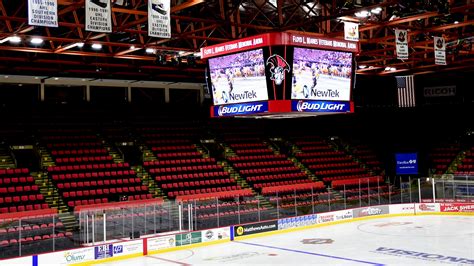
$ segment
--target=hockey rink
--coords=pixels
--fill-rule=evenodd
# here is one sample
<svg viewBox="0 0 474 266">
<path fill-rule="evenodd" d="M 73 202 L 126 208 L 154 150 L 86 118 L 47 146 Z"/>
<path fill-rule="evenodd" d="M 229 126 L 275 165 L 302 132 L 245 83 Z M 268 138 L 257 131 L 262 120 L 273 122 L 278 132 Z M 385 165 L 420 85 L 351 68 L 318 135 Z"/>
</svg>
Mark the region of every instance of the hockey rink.
<svg viewBox="0 0 474 266">
<path fill-rule="evenodd" d="M 103 263 L 93 265 L 187 265 L 317 265 L 474 265 L 474 216 L 406 216 L 366 220 L 327 226 L 242 240 L 237 240 L 233 242 L 152 255 L 128 260 Z"/>
</svg>

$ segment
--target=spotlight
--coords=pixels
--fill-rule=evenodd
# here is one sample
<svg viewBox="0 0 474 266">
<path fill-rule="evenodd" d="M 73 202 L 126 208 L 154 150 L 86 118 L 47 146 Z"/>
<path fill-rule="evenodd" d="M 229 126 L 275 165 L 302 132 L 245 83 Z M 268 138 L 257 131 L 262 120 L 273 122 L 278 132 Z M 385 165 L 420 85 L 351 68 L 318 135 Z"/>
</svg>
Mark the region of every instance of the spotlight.
<svg viewBox="0 0 474 266">
<path fill-rule="evenodd" d="M 96 43 L 91 45 L 92 49 L 97 50 L 103 49 L 102 48 L 102 44 L 98 44 Z"/>
<path fill-rule="evenodd" d="M 75 44 L 77 45 L 76 46 L 79 48 L 83 48 L 84 44 L 84 42 L 79 42 Z"/>
<path fill-rule="evenodd" d="M 389 67 L 387 67 L 386 66 L 385 71 L 390 71 L 392 69 Z"/>
<path fill-rule="evenodd" d="M 55 82 L 56 81 L 60 79 L 57 77 L 54 78 Z"/>
<path fill-rule="evenodd" d="M 34 38 L 33 38 L 30 40 L 31 44 L 38 45 L 42 44 L 44 40 L 40 38 L 36 37 Z"/>
<path fill-rule="evenodd" d="M 133 44 L 131 47 L 130 45 L 130 50 L 132 50 L 136 48 Z"/>
<path fill-rule="evenodd" d="M 359 67 L 360 69 L 364 69 L 368 67 L 365 65 L 360 65 Z"/>
<path fill-rule="evenodd" d="M 381 14 L 379 13 L 383 10 L 382 9 L 381 7 L 377 7 L 373 9 L 372 8 L 371 13 L 376 14 Z"/>
<path fill-rule="evenodd" d="M 155 49 L 151 48 L 146 48 L 146 50 L 145 50 L 147 54 L 153 54 L 157 51 Z"/>
<path fill-rule="evenodd" d="M 14 43 L 16 44 L 21 42 L 21 38 L 17 36 L 11 36 L 13 37 L 9 37 L 9 41 L 10 43 Z"/>
<path fill-rule="evenodd" d="M 369 11 L 363 10 L 359 12 L 354 13 L 356 14 L 354 15 L 359 18 L 368 18 L 366 17 L 370 16 L 371 13 Z"/>
<path fill-rule="evenodd" d="M 459 21 L 454 21 L 454 24 L 459 24 Z"/>
</svg>

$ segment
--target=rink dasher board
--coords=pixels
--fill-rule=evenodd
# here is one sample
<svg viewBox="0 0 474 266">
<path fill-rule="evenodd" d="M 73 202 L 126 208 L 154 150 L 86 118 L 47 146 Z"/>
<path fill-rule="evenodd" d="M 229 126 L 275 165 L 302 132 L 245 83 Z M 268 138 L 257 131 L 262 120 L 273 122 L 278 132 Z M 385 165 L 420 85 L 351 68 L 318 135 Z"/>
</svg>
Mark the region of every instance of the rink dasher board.
<svg viewBox="0 0 474 266">
<path fill-rule="evenodd" d="M 154 254 L 163 253 L 192 248 L 196 248 L 223 243 L 231 241 L 232 234 L 234 226 L 230 227 L 218 228 L 200 231 L 204 237 L 204 232 L 211 230 L 217 230 L 221 232 L 225 228 L 229 228 L 230 238 L 209 241 L 151 251 L 147 250 L 147 242 L 149 238 L 98 245 L 93 247 L 81 248 L 63 251 L 23 257 L 12 259 L 0 260 L 0 264 L 32 266 L 53 265 L 93 265 L 101 263 L 119 260 L 124 260 Z M 394 213 L 370 215 L 362 217 L 353 218 L 296 227 L 259 233 L 255 234 L 235 237 L 236 240 L 240 240 L 298 231 L 339 224 L 347 223 L 355 221 L 376 219 L 392 217 L 405 216 L 429 215 L 474 216 L 474 212 L 452 212 L 430 211 L 430 206 L 434 207 L 435 210 L 440 210 L 441 203 L 432 203 L 429 207 L 424 203 L 420 204 L 416 203 L 414 204 L 405 204 L 383 205 L 343 210 L 344 212 L 371 208 L 386 207 L 389 211 Z M 97 247 L 112 246 L 124 246 L 123 247 L 133 246 L 137 247 L 137 242 L 142 242 L 143 249 L 138 249 L 136 253 L 124 254 L 118 256 L 99 259 L 95 259 Z M 400 214 L 398 208 L 409 207 L 413 206 L 413 211 L 405 211 Z M 75 256 L 76 262 L 63 262 L 69 256 Z M 322 215 L 328 215 L 340 213 L 341 211 L 322 213 Z M 161 237 L 170 237 L 175 235 L 160 236 Z M 79 261 L 82 259 L 90 259 L 87 261 Z M 473 204 L 463 204 L 467 206 Z M 425 205 L 421 207 L 422 211 L 419 205 Z"/>
</svg>

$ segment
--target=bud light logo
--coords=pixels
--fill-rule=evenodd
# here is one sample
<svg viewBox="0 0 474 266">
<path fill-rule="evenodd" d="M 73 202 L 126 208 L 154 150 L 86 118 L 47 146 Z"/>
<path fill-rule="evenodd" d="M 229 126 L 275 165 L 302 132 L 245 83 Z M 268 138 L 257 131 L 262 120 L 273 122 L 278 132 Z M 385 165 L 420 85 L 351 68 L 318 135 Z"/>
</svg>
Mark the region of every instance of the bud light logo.
<svg viewBox="0 0 474 266">
<path fill-rule="evenodd" d="M 254 114 L 266 112 L 268 111 L 268 103 L 266 102 L 258 102 L 258 103 L 236 104 L 216 106 L 212 107 L 214 108 L 214 115 L 220 117 L 229 116 Z"/>
<path fill-rule="evenodd" d="M 299 100 L 297 101 L 292 101 L 292 111 L 303 112 L 350 112 L 351 110 L 350 106 L 350 102 L 346 102 L 324 101 L 313 101 Z"/>
</svg>

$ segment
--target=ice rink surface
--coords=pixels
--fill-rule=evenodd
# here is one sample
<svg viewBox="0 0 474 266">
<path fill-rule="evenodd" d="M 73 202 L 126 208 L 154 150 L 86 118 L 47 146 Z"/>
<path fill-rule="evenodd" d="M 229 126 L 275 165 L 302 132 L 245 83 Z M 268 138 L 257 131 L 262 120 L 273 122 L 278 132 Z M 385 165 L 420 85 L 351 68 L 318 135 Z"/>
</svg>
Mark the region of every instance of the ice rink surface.
<svg viewBox="0 0 474 266">
<path fill-rule="evenodd" d="M 207 246 L 148 256 L 134 259 L 98 264 L 93 265 L 118 265 L 122 266 L 169 265 L 295 265 L 474 265 L 474 216 L 403 216 L 360 221 L 254 238 L 245 240 Z"/>
</svg>

